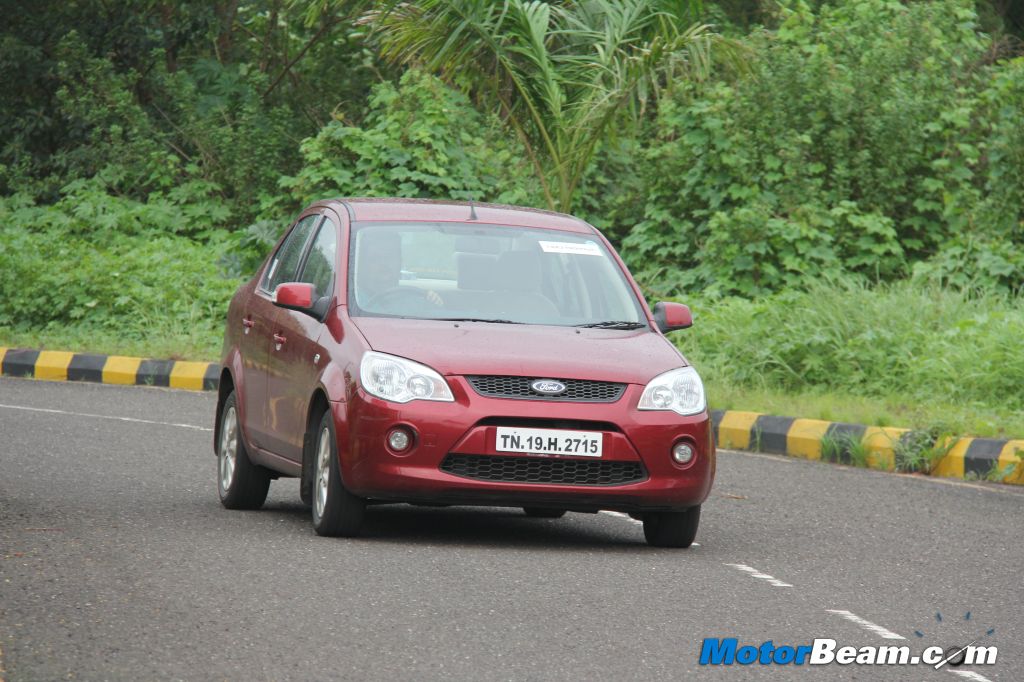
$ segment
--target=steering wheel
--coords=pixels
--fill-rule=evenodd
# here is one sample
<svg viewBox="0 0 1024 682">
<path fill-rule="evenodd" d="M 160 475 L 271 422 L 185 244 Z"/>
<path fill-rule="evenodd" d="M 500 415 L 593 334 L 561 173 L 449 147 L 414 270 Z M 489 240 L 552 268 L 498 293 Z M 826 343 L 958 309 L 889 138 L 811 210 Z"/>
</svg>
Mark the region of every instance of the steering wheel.
<svg viewBox="0 0 1024 682">
<path fill-rule="evenodd" d="M 425 291 L 417 288 L 396 286 L 375 295 L 371 299 L 366 302 L 366 307 L 370 309 L 377 309 L 393 307 L 405 303 L 422 302 L 426 300 L 427 296 Z"/>
</svg>

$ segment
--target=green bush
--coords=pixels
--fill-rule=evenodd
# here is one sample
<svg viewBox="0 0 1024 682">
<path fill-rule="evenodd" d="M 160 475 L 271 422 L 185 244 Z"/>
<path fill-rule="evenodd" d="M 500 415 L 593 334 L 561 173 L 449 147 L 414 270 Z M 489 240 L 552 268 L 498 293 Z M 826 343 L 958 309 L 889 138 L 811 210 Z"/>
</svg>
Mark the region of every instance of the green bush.
<svg viewBox="0 0 1024 682">
<path fill-rule="evenodd" d="M 1011 252 L 1022 244 L 1022 85 L 1020 61 L 985 67 L 987 39 L 977 31 L 973 4 L 964 0 L 939 0 L 906 4 L 892 0 L 859 0 L 822 6 L 816 14 L 799 0 L 783 3 L 783 20 L 777 31 L 759 30 L 748 38 L 753 72 L 735 82 L 719 82 L 701 89 L 681 89 L 660 108 L 657 136 L 646 149 L 646 206 L 643 218 L 625 241 L 626 256 L 648 288 L 662 294 L 698 289 L 755 296 L 841 273 L 854 273 L 875 280 L 892 280 L 908 275 L 914 262 L 936 259 L 922 269 L 946 281 L 965 283 L 964 270 L 979 266 L 978 285 L 1015 287 L 1024 271 Z"/>
<path fill-rule="evenodd" d="M 46 204 L 70 193 L 79 193 L 81 182 L 116 204 L 129 200 L 158 205 L 193 206 L 208 224 L 231 229 L 253 221 L 270 195 L 277 194 L 279 177 L 299 166 L 298 141 L 294 116 L 285 107 L 266 104 L 259 93 L 267 84 L 265 75 L 250 72 L 246 65 L 224 65 L 209 59 L 199 59 L 171 74 L 157 64 L 145 78 L 131 70 L 119 70 L 110 57 L 91 55 L 80 37 L 72 30 L 59 43 L 53 80 L 58 83 L 52 116 L 63 122 L 64 143 L 52 154 L 31 166 L 0 167 L 0 191 L 6 186 L 13 193 L 28 194 Z M 182 232 L 189 220 L 183 220 L 173 232 Z M 149 106 L 140 101 L 142 90 Z"/>
<path fill-rule="evenodd" d="M 643 214 L 644 200 L 643 148 L 641 144 L 648 130 L 640 129 L 621 131 L 619 136 L 604 142 L 597 150 L 593 163 L 581 181 L 574 213 L 600 229 L 617 247 L 637 223 L 637 217 Z"/>
<path fill-rule="evenodd" d="M 486 200 L 508 203 L 530 203 L 537 193 L 530 193 L 529 170 L 522 165 L 523 153 L 505 137 L 496 124 L 483 118 L 463 95 L 433 77 L 411 69 L 403 75 L 397 87 L 384 81 L 373 88 L 366 118 L 359 127 L 334 120 L 322 128 L 317 135 L 301 144 L 302 166 L 295 176 L 284 178 L 280 185 L 290 193 L 295 205 L 330 196 L 388 196 Z"/>
<path fill-rule="evenodd" d="M 28 195 L 20 193 L 0 200 L 0 219 L 9 227 L 19 227 L 36 232 L 53 231 L 54 238 L 58 239 L 68 234 L 84 238 L 91 237 L 98 245 L 105 245 L 109 239 L 122 235 L 190 235 L 204 237 L 216 233 L 218 225 L 226 219 L 229 209 L 207 184 L 200 181 L 186 182 L 169 190 L 149 193 L 144 202 L 112 193 L 104 175 L 100 174 L 93 178 L 73 181 L 61 188 L 59 197 L 54 203 L 46 204 L 38 202 Z"/>
<path fill-rule="evenodd" d="M 5 293 L 0 303 L 0 331 L 49 330 L 58 334 L 66 328 L 87 329 L 108 332 L 127 339 L 154 339 L 163 334 L 194 336 L 205 349 L 218 343 L 228 302 L 241 280 L 224 276 L 217 263 L 231 242 L 225 233 L 209 234 L 204 244 L 163 229 L 167 216 L 146 203 L 114 216 L 108 204 L 103 215 L 116 221 L 87 231 L 81 227 L 97 216 L 75 212 L 69 198 L 57 206 L 35 207 L 10 199 L 0 202 L 0 289 Z M 154 220 L 141 229 L 140 221 Z"/>
<path fill-rule="evenodd" d="M 999 288 L 1019 291 L 1024 285 L 1024 57 L 1000 64 L 992 70 L 985 89 L 962 104 L 972 108 L 973 116 L 970 126 L 961 124 L 948 142 L 947 148 L 966 151 L 973 161 L 968 172 L 961 167 L 958 183 L 942 187 L 945 215 L 950 223 L 951 233 L 937 254 L 929 260 L 915 264 L 914 273 L 961 287 Z M 947 159 L 939 159 L 933 165 L 943 166 Z"/>
</svg>

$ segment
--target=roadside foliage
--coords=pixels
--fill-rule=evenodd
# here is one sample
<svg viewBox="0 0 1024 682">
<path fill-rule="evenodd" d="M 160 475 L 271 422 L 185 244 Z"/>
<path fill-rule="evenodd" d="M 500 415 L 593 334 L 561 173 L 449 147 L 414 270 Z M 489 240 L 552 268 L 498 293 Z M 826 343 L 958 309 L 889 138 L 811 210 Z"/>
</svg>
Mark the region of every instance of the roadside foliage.
<svg viewBox="0 0 1024 682">
<path fill-rule="evenodd" d="M 855 274 L 873 281 L 898 279 L 916 274 L 956 285 L 1013 290 L 1024 280 L 1021 172 L 1024 60 L 991 63 L 995 45 L 980 32 L 970 3 L 857 0 L 812 12 L 802 3 L 788 3 L 777 30 L 757 29 L 747 38 L 752 51 L 751 76 L 685 91 L 661 107 L 652 142 L 644 155 L 648 174 L 644 215 L 625 240 L 626 254 L 646 285 L 661 295 L 699 290 L 753 296 L 803 285 L 822 276 Z"/>
</svg>

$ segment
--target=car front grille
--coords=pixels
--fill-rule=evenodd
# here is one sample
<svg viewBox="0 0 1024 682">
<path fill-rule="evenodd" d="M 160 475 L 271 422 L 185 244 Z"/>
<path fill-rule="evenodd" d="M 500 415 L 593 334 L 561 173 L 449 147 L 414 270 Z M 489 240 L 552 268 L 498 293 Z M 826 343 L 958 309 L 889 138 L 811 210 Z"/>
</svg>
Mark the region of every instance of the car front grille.
<svg viewBox="0 0 1024 682">
<path fill-rule="evenodd" d="M 570 379 L 556 379 L 567 387 L 565 392 L 559 395 L 546 395 L 533 390 L 530 383 L 544 377 L 507 376 L 493 375 L 472 375 L 465 377 L 477 393 L 485 397 L 553 401 L 609 403 L 619 400 L 625 391 L 626 384 L 601 381 Z"/>
<path fill-rule="evenodd" d="M 440 466 L 441 471 L 457 476 L 478 480 L 503 482 L 592 486 L 611 486 L 628 484 L 646 480 L 647 474 L 642 464 L 635 461 L 585 460 L 535 457 L 448 454 Z"/>
</svg>

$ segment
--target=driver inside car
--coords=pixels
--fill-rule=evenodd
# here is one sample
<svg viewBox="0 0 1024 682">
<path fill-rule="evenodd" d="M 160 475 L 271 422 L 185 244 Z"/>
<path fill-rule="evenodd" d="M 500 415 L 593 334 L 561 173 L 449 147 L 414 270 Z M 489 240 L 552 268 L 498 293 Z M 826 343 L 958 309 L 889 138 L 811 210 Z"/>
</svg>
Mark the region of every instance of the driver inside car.
<svg viewBox="0 0 1024 682">
<path fill-rule="evenodd" d="M 361 307 L 372 312 L 401 313 L 407 310 L 419 308 L 419 303 L 424 300 L 435 306 L 443 306 L 444 300 L 436 291 L 401 285 L 402 247 L 400 235 L 394 232 L 380 231 L 366 231 L 358 239 L 355 277 L 357 301 Z"/>
</svg>

